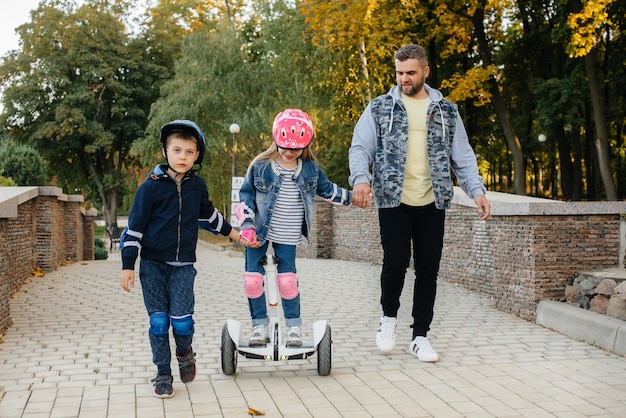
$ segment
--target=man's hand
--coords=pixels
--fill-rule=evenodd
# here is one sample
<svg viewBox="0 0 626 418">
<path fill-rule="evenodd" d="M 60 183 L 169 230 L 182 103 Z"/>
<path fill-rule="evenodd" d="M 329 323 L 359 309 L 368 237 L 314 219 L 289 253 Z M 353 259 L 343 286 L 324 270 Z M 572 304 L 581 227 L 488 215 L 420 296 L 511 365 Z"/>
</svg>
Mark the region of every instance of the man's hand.
<svg viewBox="0 0 626 418">
<path fill-rule="evenodd" d="M 372 198 L 371 186 L 367 183 L 360 183 L 355 185 L 353 189 L 352 198 L 352 204 L 353 204 L 361 208 L 366 208 L 369 204 Z"/>
<path fill-rule="evenodd" d="M 477 195 L 474 200 L 477 206 L 478 211 L 480 220 L 485 220 L 489 218 L 490 216 L 490 210 L 491 212 L 490 204 L 487 199 L 485 195 Z"/>
</svg>

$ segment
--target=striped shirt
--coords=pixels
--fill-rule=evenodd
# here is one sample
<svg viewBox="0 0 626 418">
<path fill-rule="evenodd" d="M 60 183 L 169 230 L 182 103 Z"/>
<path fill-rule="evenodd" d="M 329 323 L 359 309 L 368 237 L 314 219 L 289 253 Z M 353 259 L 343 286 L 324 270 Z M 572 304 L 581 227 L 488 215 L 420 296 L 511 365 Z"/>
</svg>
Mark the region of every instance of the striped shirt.
<svg viewBox="0 0 626 418">
<path fill-rule="evenodd" d="M 293 180 L 297 167 L 292 169 L 285 169 L 279 164 L 277 164 L 282 180 L 281 186 L 274 206 L 268 234 L 268 240 L 278 244 L 297 245 L 301 244 L 302 230 L 302 226 L 304 219 L 304 204 L 298 186 Z"/>
</svg>

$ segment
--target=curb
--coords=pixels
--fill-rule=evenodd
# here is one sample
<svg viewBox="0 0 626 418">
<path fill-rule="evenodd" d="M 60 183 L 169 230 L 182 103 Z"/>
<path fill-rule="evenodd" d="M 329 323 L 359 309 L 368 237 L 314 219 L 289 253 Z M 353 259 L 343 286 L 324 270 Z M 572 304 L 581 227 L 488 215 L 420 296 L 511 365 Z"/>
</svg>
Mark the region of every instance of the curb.
<svg viewBox="0 0 626 418">
<path fill-rule="evenodd" d="M 536 313 L 536 323 L 547 328 L 554 330 L 571 337 L 599 347 L 616 354 L 626 356 L 626 322 L 618 319 L 599 314 L 595 312 L 582 309 L 566 303 L 549 300 L 544 300 L 539 302 Z"/>
</svg>

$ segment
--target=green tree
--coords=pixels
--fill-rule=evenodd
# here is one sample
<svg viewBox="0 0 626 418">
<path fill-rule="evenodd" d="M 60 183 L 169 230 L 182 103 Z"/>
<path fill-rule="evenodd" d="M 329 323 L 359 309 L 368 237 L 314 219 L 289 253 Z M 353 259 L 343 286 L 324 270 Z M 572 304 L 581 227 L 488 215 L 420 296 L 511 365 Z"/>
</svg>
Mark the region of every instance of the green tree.
<svg viewBox="0 0 626 418">
<path fill-rule="evenodd" d="M 584 3 L 579 0 L 571 0 L 572 12 L 568 19 L 568 25 L 571 30 L 571 38 L 568 46 L 571 56 L 584 58 L 585 70 L 592 107 L 596 138 L 599 170 L 606 195 L 609 200 L 617 200 L 617 191 L 615 186 L 611 168 L 610 159 L 609 128 L 606 113 L 606 106 L 603 96 L 603 84 L 601 80 L 601 72 L 597 57 L 603 54 L 602 39 L 611 39 L 611 29 L 607 27 L 608 13 L 608 8 L 614 0 L 589 0 Z"/>
<path fill-rule="evenodd" d="M 32 144 L 46 157 L 61 187 L 91 189 L 98 196 L 103 206 L 105 220 L 110 224 L 116 224 L 118 201 L 123 194 L 126 170 L 133 162 L 129 153 L 132 142 L 144 135 L 149 107 L 158 95 L 158 88 L 168 73 L 164 67 L 153 63 L 153 56 L 144 38 L 131 36 L 123 22 L 129 5 L 121 1 L 92 0 L 77 9 L 71 1 L 51 0 L 41 4 L 31 15 L 32 21 L 20 27 L 21 49 L 8 55 L 0 68 L 5 112 L 2 116 L 2 123 L 11 136 Z"/>
<path fill-rule="evenodd" d="M 137 143 L 134 149 L 148 163 L 161 158 L 160 145 L 156 138 L 163 123 L 176 118 L 192 119 L 200 125 L 206 135 L 208 148 L 201 174 L 207 179 L 212 198 L 224 211 L 230 200 L 230 177 L 233 152 L 236 154 L 236 175 L 243 176 L 251 159 L 271 143 L 271 126 L 276 113 L 288 107 L 299 107 L 310 113 L 319 131 L 324 105 L 319 102 L 312 86 L 315 61 L 311 56 L 314 52 L 304 30 L 304 20 L 295 7 L 288 2 L 276 1 L 259 1 L 254 4 L 253 12 L 243 20 L 229 19 L 225 14 L 216 22 L 210 22 L 185 38 L 173 78 L 163 85 L 160 99 L 152 106 L 147 138 Z M 235 121 L 242 128 L 234 143 L 228 127 Z M 314 146 L 320 145 L 320 134 Z"/>
</svg>

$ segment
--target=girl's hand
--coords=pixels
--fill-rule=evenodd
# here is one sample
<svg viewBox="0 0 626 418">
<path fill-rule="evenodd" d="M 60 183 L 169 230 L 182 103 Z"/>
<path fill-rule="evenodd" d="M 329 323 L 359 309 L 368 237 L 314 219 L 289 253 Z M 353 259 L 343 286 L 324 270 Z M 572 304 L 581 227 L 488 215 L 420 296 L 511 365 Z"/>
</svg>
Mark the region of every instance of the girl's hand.
<svg viewBox="0 0 626 418">
<path fill-rule="evenodd" d="M 256 248 L 260 247 L 261 243 L 257 241 L 256 235 L 256 231 L 253 229 L 245 229 L 240 232 L 238 238 L 238 242 L 242 245 L 249 247 Z"/>
<path fill-rule="evenodd" d="M 240 232 L 236 229 L 234 227 L 228 237 L 233 241 L 241 245 L 247 247 L 257 248 L 262 245 L 257 241 L 256 236 L 257 235 L 253 232 L 249 237 L 245 237 L 242 233 L 243 231 Z"/>
</svg>

